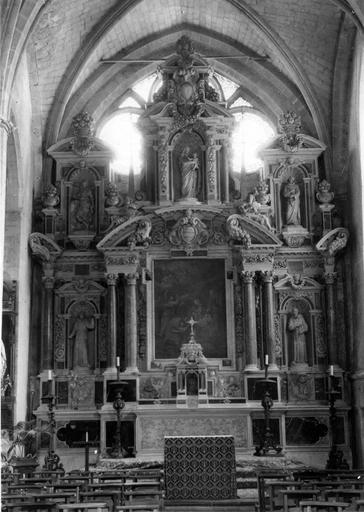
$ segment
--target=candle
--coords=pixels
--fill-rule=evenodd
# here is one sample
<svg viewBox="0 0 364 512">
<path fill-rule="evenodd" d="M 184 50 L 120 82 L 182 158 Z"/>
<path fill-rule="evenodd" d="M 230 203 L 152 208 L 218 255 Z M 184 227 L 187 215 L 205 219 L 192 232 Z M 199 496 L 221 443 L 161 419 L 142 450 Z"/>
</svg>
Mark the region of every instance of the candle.
<svg viewBox="0 0 364 512">
<path fill-rule="evenodd" d="M 52 379 L 52 370 L 48 370 L 48 381 L 51 381 Z"/>
<path fill-rule="evenodd" d="M 269 358 L 268 354 L 265 354 L 265 365 L 269 365 Z"/>
<path fill-rule="evenodd" d="M 120 358 L 118 355 L 116 358 L 116 366 L 119 367 L 120 367 Z"/>
<path fill-rule="evenodd" d="M 330 365 L 330 376 L 334 376 L 334 366 L 332 365 Z"/>
<path fill-rule="evenodd" d="M 89 434 L 87 430 L 86 432 L 86 443 L 88 443 L 89 439 Z"/>
</svg>

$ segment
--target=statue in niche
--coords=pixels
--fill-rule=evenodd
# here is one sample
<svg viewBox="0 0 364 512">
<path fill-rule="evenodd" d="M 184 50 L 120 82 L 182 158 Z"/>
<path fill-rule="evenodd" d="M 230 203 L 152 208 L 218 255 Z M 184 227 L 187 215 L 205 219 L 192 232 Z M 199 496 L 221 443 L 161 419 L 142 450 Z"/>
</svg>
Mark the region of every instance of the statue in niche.
<svg viewBox="0 0 364 512">
<path fill-rule="evenodd" d="M 181 186 L 181 195 L 183 199 L 196 198 L 198 191 L 199 163 L 197 153 L 191 154 L 189 146 L 186 146 L 183 150 L 180 157 L 180 168 L 182 185 Z"/>
<path fill-rule="evenodd" d="M 299 311 L 298 307 L 293 307 L 288 323 L 288 330 L 293 332 L 293 362 L 296 363 L 304 364 L 308 362 L 307 350 L 306 337 L 305 333 L 308 331 L 308 326 L 303 316 Z"/>
<path fill-rule="evenodd" d="M 290 176 L 283 190 L 283 195 L 286 200 L 286 225 L 301 225 L 300 204 L 300 189 L 293 176 Z"/>
<path fill-rule="evenodd" d="M 88 180 L 82 180 L 79 184 L 72 198 L 70 211 L 71 215 L 71 225 L 73 230 L 89 230 L 94 228 L 94 222 L 95 206 L 94 195 Z"/>
<path fill-rule="evenodd" d="M 85 313 L 81 311 L 76 319 L 71 332 L 69 335 L 69 338 L 74 338 L 73 353 L 73 369 L 78 368 L 89 368 L 90 366 L 88 355 L 88 339 L 89 331 L 94 329 L 95 325 L 94 318 L 86 317 Z"/>
</svg>

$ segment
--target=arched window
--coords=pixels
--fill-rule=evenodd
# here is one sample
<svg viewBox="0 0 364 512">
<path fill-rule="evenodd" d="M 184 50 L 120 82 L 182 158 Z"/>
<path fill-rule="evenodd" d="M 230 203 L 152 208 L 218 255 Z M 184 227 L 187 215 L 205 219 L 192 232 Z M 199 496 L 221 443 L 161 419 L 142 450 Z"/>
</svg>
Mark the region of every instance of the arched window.
<svg viewBox="0 0 364 512">
<path fill-rule="evenodd" d="M 262 168 L 263 163 L 258 154 L 260 148 L 268 143 L 273 137 L 275 133 L 271 125 L 266 121 L 262 115 L 250 109 L 250 112 L 244 108 L 237 111 L 233 112 L 237 124 L 233 134 L 232 142 L 233 156 L 233 170 L 237 173 L 250 173 L 255 172 Z"/>
<path fill-rule="evenodd" d="M 136 111 L 139 106 L 133 98 L 129 97 L 122 104 L 122 108 L 104 123 L 99 132 L 99 137 L 110 145 L 114 149 L 116 157 L 111 163 L 111 171 L 116 175 L 128 175 L 132 172 L 135 175 L 140 174 L 142 163 L 142 136 L 137 126 L 137 122 L 140 114 Z"/>
</svg>

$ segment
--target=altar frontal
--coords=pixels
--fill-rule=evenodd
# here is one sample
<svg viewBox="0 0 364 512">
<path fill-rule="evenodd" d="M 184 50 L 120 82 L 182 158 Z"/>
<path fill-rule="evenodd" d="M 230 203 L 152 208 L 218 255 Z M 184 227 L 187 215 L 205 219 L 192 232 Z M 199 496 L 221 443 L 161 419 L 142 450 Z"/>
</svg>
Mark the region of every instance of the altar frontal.
<svg viewBox="0 0 364 512">
<path fill-rule="evenodd" d="M 234 436 L 171 436 L 165 437 L 164 452 L 166 500 L 224 500 L 237 498 L 235 451 Z"/>
</svg>

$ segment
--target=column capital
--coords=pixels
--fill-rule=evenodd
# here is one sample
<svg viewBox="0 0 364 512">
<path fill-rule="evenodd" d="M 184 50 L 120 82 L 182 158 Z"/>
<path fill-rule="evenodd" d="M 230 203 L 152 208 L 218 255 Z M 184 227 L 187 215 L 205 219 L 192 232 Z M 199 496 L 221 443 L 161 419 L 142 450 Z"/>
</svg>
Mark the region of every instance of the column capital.
<svg viewBox="0 0 364 512">
<path fill-rule="evenodd" d="M 273 280 L 273 277 L 274 275 L 272 270 L 263 270 L 262 272 L 261 270 L 261 275 L 265 283 L 270 282 L 270 284 Z"/>
<path fill-rule="evenodd" d="M 43 276 L 42 278 L 42 282 L 45 288 L 50 290 L 54 288 L 55 282 L 55 278 L 52 276 Z"/>
<path fill-rule="evenodd" d="M 255 277 L 255 273 L 254 271 L 242 270 L 240 274 L 242 279 L 244 283 L 252 283 Z"/>
<path fill-rule="evenodd" d="M 334 283 L 337 277 L 337 273 L 335 272 L 325 272 L 324 275 L 325 283 L 330 285 Z"/>
<path fill-rule="evenodd" d="M 105 276 L 107 281 L 107 285 L 110 286 L 115 286 L 117 282 L 119 275 L 115 273 L 106 273 Z"/>
<path fill-rule="evenodd" d="M 129 273 L 127 275 L 126 273 L 124 277 L 127 285 L 136 285 L 136 282 L 139 276 L 137 272 L 133 273 Z"/>
</svg>

